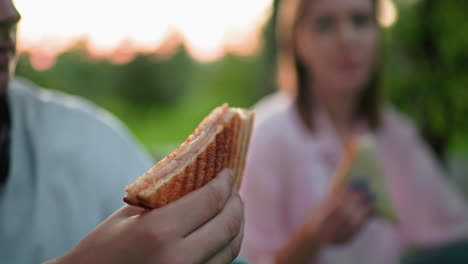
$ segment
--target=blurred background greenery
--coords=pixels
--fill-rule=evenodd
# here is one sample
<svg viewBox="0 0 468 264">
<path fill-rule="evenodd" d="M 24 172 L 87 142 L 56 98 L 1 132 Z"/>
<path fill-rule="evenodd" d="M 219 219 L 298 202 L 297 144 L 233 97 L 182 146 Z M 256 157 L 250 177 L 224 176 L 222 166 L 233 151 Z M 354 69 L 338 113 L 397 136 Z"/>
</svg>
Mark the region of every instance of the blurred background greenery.
<svg viewBox="0 0 468 264">
<path fill-rule="evenodd" d="M 275 57 L 274 26 L 278 1 L 274 0 L 271 17 L 263 29 L 263 48 L 254 55 L 240 56 L 227 53 L 220 59 L 210 62 L 200 62 L 192 59 L 182 41 L 170 56 L 161 56 L 151 53 L 138 53 L 134 59 L 124 64 L 116 64 L 104 59 L 98 59 L 88 55 L 86 41 L 78 42 L 60 55 L 53 66 L 41 72 L 31 66 L 30 53 L 25 52 L 20 56 L 17 74 L 31 80 L 41 86 L 83 96 L 112 112 L 126 124 L 148 151 L 158 158 L 170 151 L 175 146 L 181 143 L 211 109 L 225 102 L 232 106 L 251 107 L 257 100 L 274 91 L 273 72 Z M 398 20 L 393 26 L 383 29 L 383 58 L 385 97 L 416 121 L 424 136 L 445 164 L 458 159 L 456 168 L 465 166 L 466 160 L 461 158 L 468 149 L 468 122 L 464 122 L 468 114 L 468 33 L 468 21 L 465 14 L 468 9 L 468 1 L 400 0 L 395 2 L 398 12 Z"/>
<path fill-rule="evenodd" d="M 169 58 L 161 59 L 151 54 L 139 54 L 131 61 L 125 64 L 113 64 L 108 61 L 89 58 L 84 47 L 78 46 L 59 55 L 54 66 L 42 72 L 35 70 L 28 61 L 29 54 L 25 53 L 20 56 L 17 71 L 17 75 L 31 80 L 40 86 L 82 96 L 105 108 L 114 114 L 126 124 L 148 151 L 157 157 L 167 153 L 175 146 L 180 144 L 194 129 L 203 118 L 215 107 L 228 102 L 231 106 L 250 107 L 265 93 L 260 93 L 259 86 L 261 63 L 258 55 L 250 57 L 239 57 L 228 54 L 221 59 L 210 63 L 201 63 L 193 60 L 187 53 L 183 45 Z"/>
</svg>

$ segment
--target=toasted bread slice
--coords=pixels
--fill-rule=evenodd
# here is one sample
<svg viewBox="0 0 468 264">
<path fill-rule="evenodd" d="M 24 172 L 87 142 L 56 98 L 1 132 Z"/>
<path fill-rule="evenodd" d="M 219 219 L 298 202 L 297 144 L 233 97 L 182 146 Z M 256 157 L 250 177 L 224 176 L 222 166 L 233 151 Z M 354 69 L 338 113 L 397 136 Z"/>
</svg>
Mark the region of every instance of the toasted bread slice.
<svg viewBox="0 0 468 264">
<path fill-rule="evenodd" d="M 254 111 L 237 108 L 230 108 L 225 104 L 212 111 L 200 124 L 191 136 L 174 151 L 160 161 L 132 184 L 126 187 L 127 195 L 123 198 L 126 203 L 147 208 L 158 208 L 168 204 L 201 187 L 213 179 L 223 168 L 230 168 L 234 170 L 235 176 L 235 183 L 239 188 L 245 164 L 245 159 L 253 125 Z"/>
</svg>

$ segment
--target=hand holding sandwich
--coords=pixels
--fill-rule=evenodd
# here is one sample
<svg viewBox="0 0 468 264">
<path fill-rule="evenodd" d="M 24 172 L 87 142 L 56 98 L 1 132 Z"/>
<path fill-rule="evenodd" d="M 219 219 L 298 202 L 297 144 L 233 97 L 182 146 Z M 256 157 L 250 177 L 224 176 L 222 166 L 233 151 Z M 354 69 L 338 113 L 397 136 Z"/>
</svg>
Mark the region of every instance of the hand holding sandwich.
<svg viewBox="0 0 468 264">
<path fill-rule="evenodd" d="M 72 250 L 64 256 L 47 264 L 100 263 L 168 263 L 172 264 L 183 263 L 229 263 L 237 257 L 243 236 L 243 205 L 237 191 L 241 180 L 253 122 L 254 112 L 238 108 L 232 108 L 225 105 L 217 108 L 205 118 L 192 135 L 175 150 L 160 161 L 147 172 L 126 188 L 127 194 L 123 200 L 130 205 L 122 208 L 107 219 L 86 237 Z"/>
<path fill-rule="evenodd" d="M 62 264 L 83 263 L 192 263 L 230 263 L 238 255 L 243 234 L 243 205 L 233 185 L 234 178 L 231 170 L 223 170 L 217 177 L 201 188 L 162 208 L 152 210 L 148 210 L 133 206 L 124 206 L 102 223 L 66 255 L 48 263 Z"/>
</svg>

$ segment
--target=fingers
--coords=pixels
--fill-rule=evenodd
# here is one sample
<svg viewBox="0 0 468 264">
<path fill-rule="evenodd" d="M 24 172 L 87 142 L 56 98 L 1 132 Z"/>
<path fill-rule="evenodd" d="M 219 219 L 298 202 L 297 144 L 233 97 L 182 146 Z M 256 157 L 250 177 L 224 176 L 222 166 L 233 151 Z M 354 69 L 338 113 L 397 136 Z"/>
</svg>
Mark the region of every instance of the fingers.
<svg viewBox="0 0 468 264">
<path fill-rule="evenodd" d="M 217 177 L 201 188 L 172 203 L 165 207 L 148 212 L 147 219 L 152 225 L 156 224 L 155 219 L 160 224 L 170 225 L 176 236 L 184 237 L 191 233 L 196 229 L 220 213 L 223 209 L 231 193 L 233 182 L 233 174 L 232 170 L 223 170 Z"/>
<path fill-rule="evenodd" d="M 354 186 L 344 189 L 331 198 L 332 200 L 327 201 L 323 212 L 322 213 L 322 230 L 320 233 L 322 236 L 322 241 L 327 241 L 336 244 L 341 244 L 346 242 L 353 238 L 367 221 L 372 212 L 372 206 L 368 192 L 362 184 L 357 186 L 357 188 Z"/>
<path fill-rule="evenodd" d="M 359 231 L 362 227 L 367 221 L 372 214 L 373 209 L 369 206 L 364 206 L 358 210 L 352 215 L 350 217 L 349 222 L 349 226 L 350 230 L 355 231 Z"/>
<path fill-rule="evenodd" d="M 343 207 L 343 211 L 342 212 L 345 216 L 346 219 L 352 219 L 355 214 L 360 212 L 364 207 L 368 207 L 371 205 L 369 205 L 365 194 L 361 191 L 356 191 L 348 189 L 346 192 L 347 192 L 346 206 Z"/>
<path fill-rule="evenodd" d="M 316 210 L 312 216 L 309 226 L 310 233 L 314 234 L 315 238 L 322 244 L 327 244 L 335 242 L 335 238 L 338 234 L 343 232 L 343 222 L 345 221 L 342 207 L 346 206 L 347 193 L 343 190 L 334 195 L 329 196 L 321 206 Z"/>
<path fill-rule="evenodd" d="M 182 243 L 183 252 L 189 256 L 192 256 L 194 260 L 206 261 L 220 252 L 221 255 L 213 259 L 221 259 L 229 257 L 229 248 L 233 253 L 239 250 L 235 247 L 237 242 L 233 242 L 233 240 L 238 239 L 242 233 L 243 221 L 243 205 L 239 195 L 233 194 L 229 199 L 223 211 L 217 216 L 185 238 Z M 227 246 L 226 252 L 222 252 Z M 233 245 L 230 248 L 229 245 Z"/>
<path fill-rule="evenodd" d="M 351 214 L 348 215 L 348 224 L 351 231 L 357 231 L 361 229 L 361 228 L 367 221 L 372 214 L 373 210 L 373 205 L 369 202 L 368 193 L 355 193 L 353 199 L 354 209 Z"/>
<path fill-rule="evenodd" d="M 242 232 L 237 235 L 237 236 L 230 244 L 215 255 L 208 260 L 205 264 L 225 264 L 233 262 L 234 260 L 239 254 L 243 237 L 243 232 Z"/>
<path fill-rule="evenodd" d="M 352 190 L 351 189 L 347 191 L 346 199 L 340 208 L 337 213 L 339 220 L 338 226 L 339 230 L 336 230 L 334 238 L 334 242 L 340 244 L 348 241 L 354 237 L 362 228 L 369 218 L 371 216 L 373 208 L 369 201 L 368 195 L 365 192 Z"/>
</svg>

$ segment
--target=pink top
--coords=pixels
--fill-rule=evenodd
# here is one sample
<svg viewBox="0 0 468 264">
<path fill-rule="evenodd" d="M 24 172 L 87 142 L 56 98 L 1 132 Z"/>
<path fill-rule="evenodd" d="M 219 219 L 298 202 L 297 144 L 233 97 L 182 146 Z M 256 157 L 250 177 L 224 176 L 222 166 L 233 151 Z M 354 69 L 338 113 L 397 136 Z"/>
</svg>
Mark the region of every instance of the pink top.
<svg viewBox="0 0 468 264">
<path fill-rule="evenodd" d="M 330 187 L 332 176 L 343 151 L 330 122 L 324 112 L 316 113 L 317 133 L 313 135 L 307 132 L 289 98 L 281 94 L 276 94 L 260 102 L 257 106 L 257 116 L 241 191 L 241 195 L 245 203 L 245 236 L 241 254 L 254 264 L 273 263 L 273 257 L 277 249 L 283 247 L 294 231 L 301 227 L 309 213 L 320 204 Z M 441 169 L 427 147 L 417 135 L 411 123 L 389 106 L 384 112 L 382 126 L 376 136 L 378 154 L 397 214 L 401 223 L 395 226 L 381 219 L 375 218 L 369 221 L 361 232 L 348 245 L 324 248 L 320 253 L 316 263 L 378 263 L 385 264 L 396 263 L 402 249 L 411 245 L 422 246 L 432 246 L 468 236 L 468 211 L 462 198 L 446 180 Z M 367 130 L 363 124 L 355 133 L 362 133 Z"/>
</svg>

